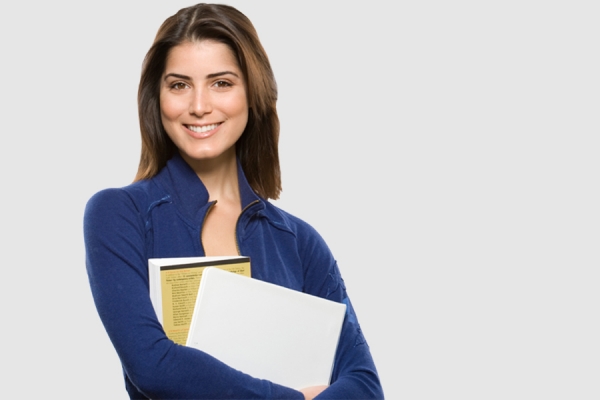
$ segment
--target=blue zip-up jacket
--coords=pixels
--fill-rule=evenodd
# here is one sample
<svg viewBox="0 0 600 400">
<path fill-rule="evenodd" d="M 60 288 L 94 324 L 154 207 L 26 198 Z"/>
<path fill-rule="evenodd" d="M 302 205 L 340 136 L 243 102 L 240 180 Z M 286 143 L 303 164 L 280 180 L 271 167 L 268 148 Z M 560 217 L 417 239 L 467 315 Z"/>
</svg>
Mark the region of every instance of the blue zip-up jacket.
<svg viewBox="0 0 600 400">
<path fill-rule="evenodd" d="M 192 169 L 180 156 L 176 154 L 155 177 L 134 183 L 123 188 L 105 189 L 95 194 L 87 203 L 84 218 L 84 231 L 87 270 L 94 300 L 100 317 L 122 363 L 126 388 L 131 399 L 304 399 L 299 391 L 250 376 L 232 368 L 200 350 L 176 344 L 165 335 L 149 298 L 148 258 L 202 256 L 201 227 L 211 205 L 206 188 Z M 321 236 L 308 224 L 259 197 L 249 185 L 238 162 L 238 177 L 243 210 L 237 222 L 236 236 L 239 253 L 251 258 L 251 274 L 255 278 L 346 304 L 347 311 L 336 355 L 331 386 L 319 395 L 318 399 L 383 399 L 383 393 L 374 363 L 351 304 L 335 260 Z"/>
</svg>

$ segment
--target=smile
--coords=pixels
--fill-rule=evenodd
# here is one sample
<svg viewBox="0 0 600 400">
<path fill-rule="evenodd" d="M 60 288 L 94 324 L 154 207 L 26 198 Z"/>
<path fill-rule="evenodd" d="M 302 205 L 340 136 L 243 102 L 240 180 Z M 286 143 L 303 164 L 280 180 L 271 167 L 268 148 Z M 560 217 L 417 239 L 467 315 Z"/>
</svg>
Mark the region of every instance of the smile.
<svg viewBox="0 0 600 400">
<path fill-rule="evenodd" d="M 220 123 L 215 123 L 217 124 L 212 124 L 203 126 L 187 125 L 185 125 L 188 129 L 196 133 L 204 133 L 214 129 L 220 125 Z"/>
</svg>

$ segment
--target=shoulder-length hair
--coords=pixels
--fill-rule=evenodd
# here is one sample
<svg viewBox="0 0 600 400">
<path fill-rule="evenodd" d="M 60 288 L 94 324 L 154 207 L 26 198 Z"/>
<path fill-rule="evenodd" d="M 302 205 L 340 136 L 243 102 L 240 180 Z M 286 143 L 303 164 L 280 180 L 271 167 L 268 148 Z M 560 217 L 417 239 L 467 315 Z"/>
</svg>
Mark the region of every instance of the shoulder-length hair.
<svg viewBox="0 0 600 400">
<path fill-rule="evenodd" d="M 250 20 L 238 10 L 228 5 L 210 4 L 201 3 L 194 6 L 184 8 L 165 20 L 159 29 L 153 43 L 144 60 L 138 91 L 138 109 L 142 143 L 140 161 L 135 181 L 153 177 L 162 169 L 178 149 L 168 136 L 162 124 L 160 108 L 160 81 L 166 67 L 167 58 L 172 48 L 185 42 L 212 40 L 225 44 L 230 48 L 238 62 L 245 79 L 249 110 L 248 122 L 243 133 L 236 143 L 236 152 L 249 184 L 263 198 L 278 199 L 281 191 L 281 178 L 278 152 L 279 120 L 276 108 L 277 94 L 277 86 L 268 57 Z"/>
</svg>

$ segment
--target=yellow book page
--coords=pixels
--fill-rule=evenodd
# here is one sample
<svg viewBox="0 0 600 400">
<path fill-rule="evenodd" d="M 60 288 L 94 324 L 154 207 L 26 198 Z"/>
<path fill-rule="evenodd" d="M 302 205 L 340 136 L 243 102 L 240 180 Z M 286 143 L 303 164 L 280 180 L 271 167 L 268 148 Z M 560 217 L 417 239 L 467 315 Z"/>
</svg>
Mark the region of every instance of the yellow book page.
<svg viewBox="0 0 600 400">
<path fill-rule="evenodd" d="M 181 345 L 186 344 L 189 329 L 202 274 L 206 266 L 175 269 L 171 269 L 161 270 L 160 274 L 161 278 L 162 294 L 163 327 L 168 338 Z M 215 265 L 214 266 L 221 269 L 250 277 L 251 275 L 250 266 L 250 262 Z"/>
</svg>

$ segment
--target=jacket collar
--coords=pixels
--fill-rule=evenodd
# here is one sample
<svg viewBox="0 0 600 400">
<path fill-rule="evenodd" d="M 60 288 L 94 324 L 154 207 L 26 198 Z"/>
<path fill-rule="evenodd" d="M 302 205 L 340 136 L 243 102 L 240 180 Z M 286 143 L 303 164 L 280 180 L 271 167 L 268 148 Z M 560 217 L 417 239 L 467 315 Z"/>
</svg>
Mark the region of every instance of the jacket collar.
<svg viewBox="0 0 600 400">
<path fill-rule="evenodd" d="M 188 217 L 195 220 L 203 218 L 209 206 L 209 194 L 205 186 L 194 171 L 177 152 L 168 162 L 155 178 L 156 182 L 167 191 L 173 202 L 177 203 L 178 208 Z M 252 203 L 258 201 L 261 205 L 261 209 L 265 207 L 263 199 L 256 194 L 249 184 L 238 159 L 237 163 L 238 173 L 238 182 L 242 205 L 242 210 Z"/>
</svg>

